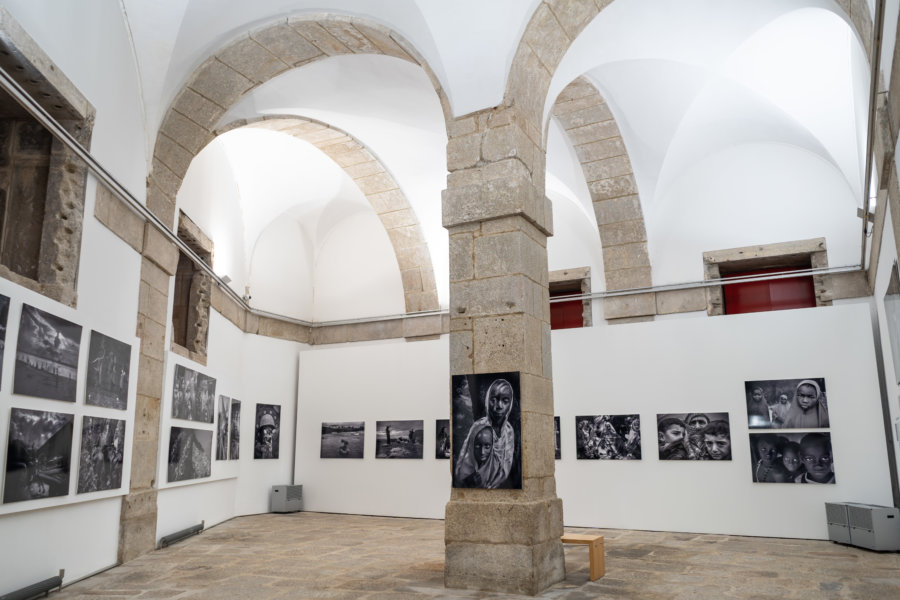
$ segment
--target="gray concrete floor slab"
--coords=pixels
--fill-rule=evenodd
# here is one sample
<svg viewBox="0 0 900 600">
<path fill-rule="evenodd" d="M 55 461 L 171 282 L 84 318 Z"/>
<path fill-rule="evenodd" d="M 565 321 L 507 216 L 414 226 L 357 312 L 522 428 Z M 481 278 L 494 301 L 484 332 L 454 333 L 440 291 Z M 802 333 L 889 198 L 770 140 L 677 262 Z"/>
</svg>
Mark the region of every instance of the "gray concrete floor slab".
<svg viewBox="0 0 900 600">
<path fill-rule="evenodd" d="M 272 599 L 427 600 L 523 597 L 475 591 L 448 589 L 443 586 L 444 521 L 302 512 L 282 515 L 268 514 L 235 518 L 169 548 L 162 549 L 67 587 L 51 597 L 61 600 L 166 599 L 268 600 Z M 590 582 L 587 546 L 565 545 L 567 578 L 538 597 L 557 600 L 613 599 L 622 600 L 750 600 L 821 599 L 900 600 L 900 553 L 878 553 L 824 541 L 599 529 L 566 528 L 571 533 L 602 533 L 606 546 L 606 576 Z"/>
</svg>

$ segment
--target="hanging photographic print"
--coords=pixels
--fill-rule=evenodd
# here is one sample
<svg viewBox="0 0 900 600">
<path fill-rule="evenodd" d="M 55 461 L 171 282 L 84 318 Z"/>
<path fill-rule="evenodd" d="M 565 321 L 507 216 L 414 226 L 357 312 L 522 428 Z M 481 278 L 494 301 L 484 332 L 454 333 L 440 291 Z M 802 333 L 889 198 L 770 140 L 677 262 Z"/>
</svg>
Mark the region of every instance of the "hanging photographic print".
<svg viewBox="0 0 900 600">
<path fill-rule="evenodd" d="M 12 408 L 9 429 L 5 482 L 3 498 L 4 503 L 67 495 L 69 487 L 70 463 L 74 416 L 70 414 Z"/>
<path fill-rule="evenodd" d="M 376 421 L 376 458 L 404 458 L 419 459 L 423 458 L 423 448 L 424 426 L 422 420 L 403 420 L 399 421 Z"/>
<path fill-rule="evenodd" d="M 83 420 L 77 494 L 121 488 L 126 421 L 122 420 L 84 416 Z"/>
<path fill-rule="evenodd" d="M 276 405 L 257 404 L 256 413 L 254 459 L 275 459 L 279 458 L 280 413 L 281 407 Z"/>
<path fill-rule="evenodd" d="M 752 481 L 762 483 L 804 483 L 835 484 L 835 477 L 830 432 L 781 432 L 777 433 L 750 433 Z"/>
<path fill-rule="evenodd" d="M 435 429 L 436 436 L 435 443 L 435 459 L 448 459 L 451 457 L 450 450 L 450 432 L 449 419 L 437 419 Z"/>
<path fill-rule="evenodd" d="M 17 345 L 13 393 L 70 402 L 75 402 L 77 370 L 82 327 L 26 304 L 22 310 Z"/>
<path fill-rule="evenodd" d="M 640 416 L 636 414 L 630 415 L 611 415 L 577 416 L 575 420 L 576 428 L 576 459 L 635 460 L 641 460 Z"/>
<path fill-rule="evenodd" d="M 660 460 L 731 460 L 730 422 L 728 413 L 679 413 L 677 414 L 657 414 L 657 425 Z"/>
<path fill-rule="evenodd" d="M 555 444 L 555 459 L 558 460 L 561 458 L 560 420 L 560 416 L 554 416 L 554 428 L 555 432 L 554 436 Z"/>
<path fill-rule="evenodd" d="M 796 429 L 827 428 L 830 424 L 824 378 L 747 381 L 745 386 L 748 421 L 749 428 L 776 429 Z"/>
<path fill-rule="evenodd" d="M 209 477 L 211 472 L 212 431 L 178 427 L 171 427 L 168 460 L 168 482 L 174 482 Z"/>
<path fill-rule="evenodd" d="M 4 295 L 0 294 L 0 381 L 2 381 L 2 368 L 5 345 L 6 333 L 10 300 L 10 298 Z"/>
<path fill-rule="evenodd" d="M 86 404 L 123 410 L 127 409 L 127 403 L 131 350 L 131 346 L 96 331 L 91 331 L 88 364 L 86 383 Z"/>
<path fill-rule="evenodd" d="M 240 425 L 241 403 L 239 400 L 232 399 L 231 404 L 231 419 L 229 436 L 229 460 L 235 460 L 239 459 L 240 441 Z"/>
<path fill-rule="evenodd" d="M 511 489 L 522 489 L 521 450 L 521 403 L 519 372 L 451 376 L 452 388 L 453 488 Z"/>
<path fill-rule="evenodd" d="M 197 372 L 180 365 L 176 365 L 174 374 L 173 391 L 172 418 L 182 419 L 208 423 L 213 423 L 214 419 L 213 398 L 215 397 L 216 379 Z"/>
<path fill-rule="evenodd" d="M 216 443 L 216 460 L 228 460 L 228 432 L 230 403 L 230 399 L 223 395 L 219 395 L 218 402 L 217 419 L 218 417 Z"/>
<path fill-rule="evenodd" d="M 363 458 L 364 452 L 364 422 L 323 422 L 321 428 L 321 435 L 320 458 Z"/>
</svg>

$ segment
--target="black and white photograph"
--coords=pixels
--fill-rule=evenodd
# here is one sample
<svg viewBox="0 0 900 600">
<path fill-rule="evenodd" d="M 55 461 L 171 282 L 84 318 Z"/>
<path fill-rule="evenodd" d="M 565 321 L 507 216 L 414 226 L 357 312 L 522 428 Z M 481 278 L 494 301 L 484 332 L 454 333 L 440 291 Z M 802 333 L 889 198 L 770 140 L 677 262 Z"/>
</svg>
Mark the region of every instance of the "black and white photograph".
<svg viewBox="0 0 900 600">
<path fill-rule="evenodd" d="M 321 428 L 321 435 L 320 458 L 349 458 L 362 459 L 364 455 L 364 440 L 365 426 L 363 421 L 357 422 L 323 422 Z"/>
<path fill-rule="evenodd" d="M 86 379 L 86 404 L 122 410 L 127 410 L 127 400 L 131 354 L 131 346 L 96 331 L 91 331 L 87 374 Z"/>
<path fill-rule="evenodd" d="M 230 398 L 220 394 L 218 397 L 217 423 L 216 448 L 216 460 L 227 460 L 229 445 L 228 441 Z"/>
<path fill-rule="evenodd" d="M 30 396 L 72 402 L 76 401 L 76 382 L 80 342 L 82 327 L 64 319 L 55 316 L 25 304 L 22 309 L 16 353 L 14 384 L 14 393 Z"/>
<path fill-rule="evenodd" d="M 518 372 L 488 374 L 456 375 L 451 377 L 452 403 L 452 417 L 453 487 L 460 488 L 504 489 L 522 489 L 521 448 L 521 411 L 520 376 Z"/>
<path fill-rule="evenodd" d="M 214 413 L 213 400 L 215 396 L 216 379 L 176 364 L 174 373 L 172 417 L 175 418 L 208 423 L 214 423 Z"/>
<path fill-rule="evenodd" d="M 70 414 L 15 408 L 11 409 L 3 502 L 8 503 L 34 499 L 68 495 L 69 484 L 74 416 Z"/>
<path fill-rule="evenodd" d="M 576 416 L 575 420 L 576 430 L 576 460 L 641 460 L 641 448 L 640 417 L 636 414 L 628 415 L 602 415 Z"/>
<path fill-rule="evenodd" d="M 2 368 L 5 345 L 7 326 L 10 302 L 10 298 L 4 295 L 0 294 L 0 381 L 2 381 Z"/>
<path fill-rule="evenodd" d="M 813 431 L 807 432 L 750 433 L 752 481 L 760 483 L 802 483 L 835 484 L 835 477 L 830 432 Z"/>
<path fill-rule="evenodd" d="M 424 425 L 422 420 L 398 420 L 394 421 L 376 421 L 376 458 L 394 458 L 419 459 L 423 458 Z"/>
<path fill-rule="evenodd" d="M 277 405 L 257 404 L 256 411 L 254 452 L 254 459 L 279 459 L 280 415 L 281 407 Z"/>
<path fill-rule="evenodd" d="M 238 460 L 240 457 L 240 429 L 241 401 L 232 398 L 230 409 L 231 413 L 229 437 L 229 460 Z"/>
<path fill-rule="evenodd" d="M 728 413 L 697 413 L 657 414 L 657 421 L 659 460 L 731 460 L 730 422 Z"/>
<path fill-rule="evenodd" d="M 123 466 L 126 422 L 123 420 L 84 416 L 83 420 L 77 494 L 116 489 L 121 487 Z"/>
<path fill-rule="evenodd" d="M 560 422 L 560 416 L 554 416 L 554 425 L 555 459 L 557 460 L 561 459 L 561 445 Z"/>
<path fill-rule="evenodd" d="M 750 429 L 799 429 L 828 428 L 830 423 L 824 378 L 746 381 L 745 385 L 748 425 Z"/>
<path fill-rule="evenodd" d="M 174 482 L 209 477 L 211 473 L 212 451 L 212 442 L 213 432 L 209 430 L 200 430 L 191 428 L 171 427 L 169 444 L 168 463 L 168 482 Z"/>
<path fill-rule="evenodd" d="M 435 459 L 451 459 L 450 440 L 450 430 L 449 419 L 437 419 L 435 423 Z"/>
</svg>

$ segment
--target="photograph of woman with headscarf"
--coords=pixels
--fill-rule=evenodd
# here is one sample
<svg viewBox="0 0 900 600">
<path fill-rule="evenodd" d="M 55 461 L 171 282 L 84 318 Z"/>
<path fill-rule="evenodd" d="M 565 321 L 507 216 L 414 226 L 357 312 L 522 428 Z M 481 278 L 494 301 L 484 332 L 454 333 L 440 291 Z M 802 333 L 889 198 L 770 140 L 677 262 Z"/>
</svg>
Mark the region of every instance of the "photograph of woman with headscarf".
<svg viewBox="0 0 900 600">
<path fill-rule="evenodd" d="M 793 429 L 828 428 L 830 424 L 824 378 L 748 381 L 744 383 L 747 398 L 748 426 L 752 429 Z"/>
<path fill-rule="evenodd" d="M 519 373 L 496 373 L 452 377 L 453 400 L 452 404 L 453 430 L 453 486 L 458 488 L 511 489 L 521 489 L 521 432 L 519 382 Z"/>
</svg>

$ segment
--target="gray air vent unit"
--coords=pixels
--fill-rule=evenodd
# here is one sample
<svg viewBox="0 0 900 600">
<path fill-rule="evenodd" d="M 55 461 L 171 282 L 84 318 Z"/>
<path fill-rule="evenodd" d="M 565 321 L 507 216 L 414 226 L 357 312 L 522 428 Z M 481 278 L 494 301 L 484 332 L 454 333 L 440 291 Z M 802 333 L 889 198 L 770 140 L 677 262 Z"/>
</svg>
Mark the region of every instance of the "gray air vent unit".
<svg viewBox="0 0 900 600">
<path fill-rule="evenodd" d="M 900 551 L 900 512 L 898 508 L 856 503 L 825 503 L 828 527 L 829 539 L 833 541 L 879 551 Z"/>
<path fill-rule="evenodd" d="M 275 513 L 284 513 L 301 511 L 303 507 L 302 498 L 302 485 L 277 485 L 272 487 L 271 496 L 271 511 Z"/>
</svg>

